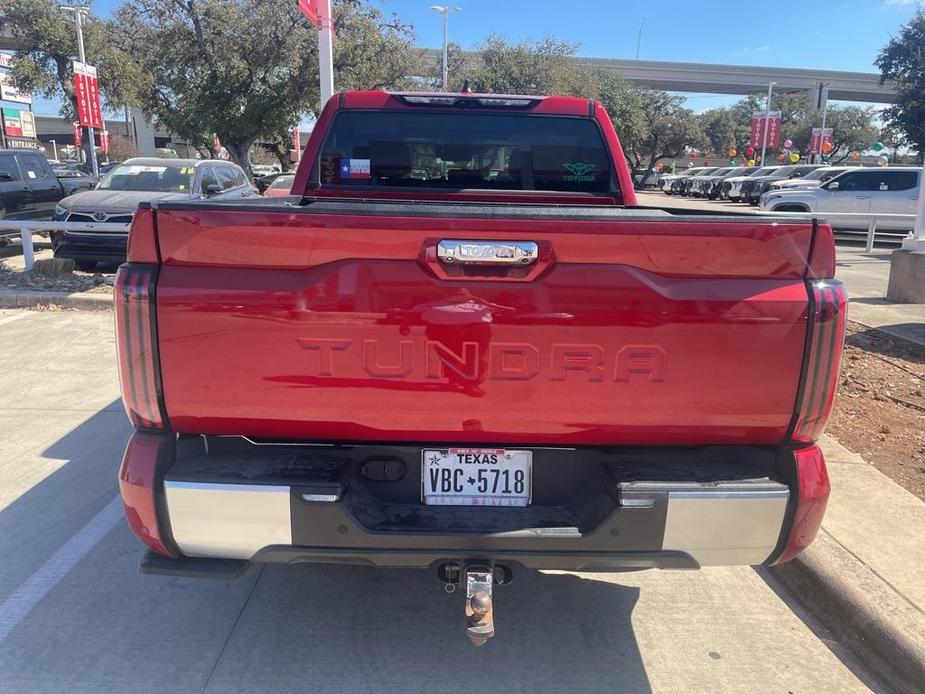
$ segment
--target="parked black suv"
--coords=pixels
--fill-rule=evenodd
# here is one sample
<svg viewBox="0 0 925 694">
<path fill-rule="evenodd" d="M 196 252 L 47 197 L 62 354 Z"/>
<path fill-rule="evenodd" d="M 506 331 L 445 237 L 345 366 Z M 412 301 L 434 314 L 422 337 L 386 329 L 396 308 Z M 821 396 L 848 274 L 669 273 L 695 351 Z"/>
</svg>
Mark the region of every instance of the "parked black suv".
<svg viewBox="0 0 925 694">
<path fill-rule="evenodd" d="M 54 173 L 47 159 L 41 152 L 28 150 L 0 150 L 0 212 L 5 220 L 41 220 L 51 218 L 56 204 L 61 200 L 77 191 L 92 187 L 92 180 L 88 178 L 73 178 L 60 180 Z"/>
</svg>

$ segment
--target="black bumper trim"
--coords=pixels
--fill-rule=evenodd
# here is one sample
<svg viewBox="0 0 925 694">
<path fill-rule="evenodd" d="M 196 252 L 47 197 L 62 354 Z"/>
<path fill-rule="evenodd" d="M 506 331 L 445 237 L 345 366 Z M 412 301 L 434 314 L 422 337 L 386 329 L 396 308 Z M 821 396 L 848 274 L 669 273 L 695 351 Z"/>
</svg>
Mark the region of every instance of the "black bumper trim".
<svg viewBox="0 0 925 694">
<path fill-rule="evenodd" d="M 370 566 L 381 568 L 409 568 L 428 569 L 447 562 L 462 562 L 485 559 L 495 564 L 515 565 L 530 569 L 602 572 L 654 569 L 699 569 L 699 565 L 689 554 L 676 551 L 620 552 L 540 551 L 505 550 L 452 552 L 433 550 L 397 549 L 378 547 L 338 548 L 327 547 L 269 546 L 258 552 L 251 561 L 262 563 L 331 563 Z"/>
</svg>

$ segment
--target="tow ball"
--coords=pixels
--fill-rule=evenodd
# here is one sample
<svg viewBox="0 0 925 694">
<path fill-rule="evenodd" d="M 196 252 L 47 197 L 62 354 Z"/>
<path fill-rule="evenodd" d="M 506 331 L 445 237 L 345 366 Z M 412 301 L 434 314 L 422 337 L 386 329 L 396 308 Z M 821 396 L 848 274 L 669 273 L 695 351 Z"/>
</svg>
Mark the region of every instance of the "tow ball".
<svg viewBox="0 0 925 694">
<path fill-rule="evenodd" d="M 481 646 L 495 634 L 493 619 L 493 585 L 511 583 L 512 573 L 509 567 L 484 564 L 470 564 L 463 569 L 457 564 L 443 564 L 439 570 L 439 575 L 444 584 L 444 589 L 449 593 L 455 592 L 459 583 L 464 581 L 466 589 L 465 615 L 466 619 L 466 634 L 474 646 Z"/>
</svg>

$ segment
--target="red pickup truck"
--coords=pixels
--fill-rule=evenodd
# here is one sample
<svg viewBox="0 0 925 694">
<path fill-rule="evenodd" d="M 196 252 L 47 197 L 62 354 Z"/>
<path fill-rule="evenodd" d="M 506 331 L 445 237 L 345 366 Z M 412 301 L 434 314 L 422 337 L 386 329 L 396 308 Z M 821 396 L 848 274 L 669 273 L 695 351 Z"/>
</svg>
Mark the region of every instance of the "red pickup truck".
<svg viewBox="0 0 925 694">
<path fill-rule="evenodd" d="M 835 393 L 844 332 L 846 294 L 835 279 L 832 229 L 814 219 L 639 208 L 614 127 L 600 103 L 581 98 L 367 92 L 339 93 L 323 109 L 295 177 L 292 197 L 229 203 L 162 202 L 143 207 L 136 216 L 116 283 L 116 320 L 123 399 L 134 429 L 118 473 L 129 526 L 150 549 L 141 562 L 144 572 L 231 576 L 253 562 L 333 562 L 435 570 L 448 591 L 463 588 L 469 635 L 478 644 L 492 634 L 492 588 L 525 568 L 599 571 L 781 563 L 813 541 L 825 509 L 830 484 L 816 439 L 826 423 Z"/>
</svg>

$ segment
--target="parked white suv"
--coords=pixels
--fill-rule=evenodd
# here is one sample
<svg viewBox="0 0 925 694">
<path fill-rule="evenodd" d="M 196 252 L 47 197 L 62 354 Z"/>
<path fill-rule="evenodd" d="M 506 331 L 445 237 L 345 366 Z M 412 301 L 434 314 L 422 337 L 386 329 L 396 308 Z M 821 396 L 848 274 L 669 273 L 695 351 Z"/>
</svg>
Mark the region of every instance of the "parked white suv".
<svg viewBox="0 0 925 694">
<path fill-rule="evenodd" d="M 854 213 L 856 217 L 834 217 L 829 220 L 835 228 L 866 229 L 871 215 L 884 214 L 896 214 L 913 215 L 907 218 L 887 217 L 877 217 L 877 228 L 896 230 L 909 230 L 913 228 L 924 169 L 917 167 L 879 167 L 850 170 L 840 174 L 817 188 L 770 191 L 762 196 L 760 206 L 762 210 L 783 212 Z"/>
<path fill-rule="evenodd" d="M 859 170 L 861 166 L 825 166 L 817 169 L 800 178 L 788 179 L 771 183 L 769 191 L 784 190 L 788 190 L 796 188 L 813 188 L 817 187 L 838 175 L 849 170 Z"/>
</svg>

